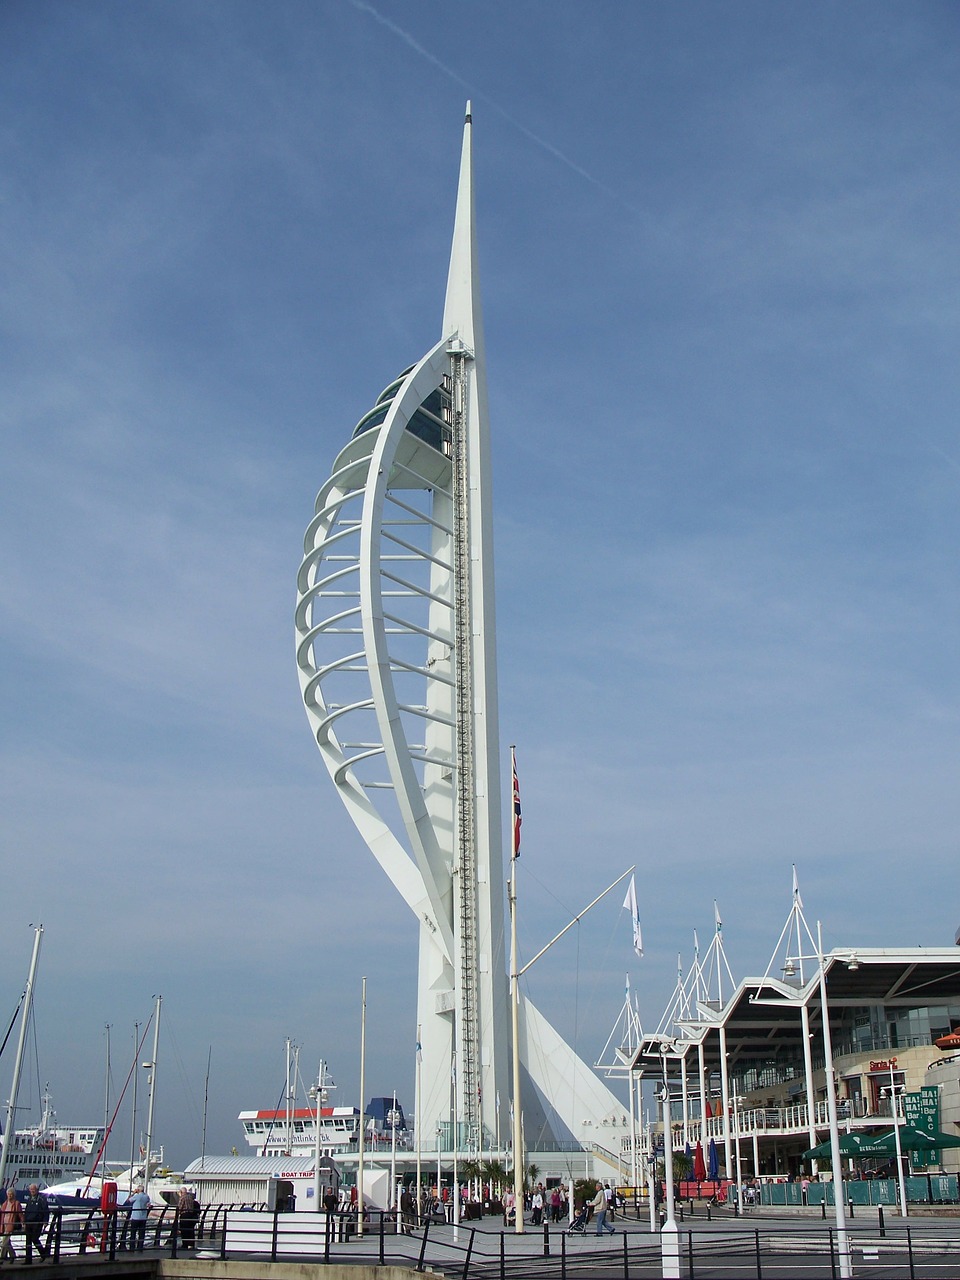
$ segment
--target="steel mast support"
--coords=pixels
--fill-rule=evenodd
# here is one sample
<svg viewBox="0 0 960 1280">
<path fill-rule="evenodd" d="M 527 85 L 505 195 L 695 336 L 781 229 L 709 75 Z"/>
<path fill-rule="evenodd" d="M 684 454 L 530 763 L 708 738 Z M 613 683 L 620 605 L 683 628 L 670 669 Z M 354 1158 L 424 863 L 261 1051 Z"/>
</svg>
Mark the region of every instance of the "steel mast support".
<svg viewBox="0 0 960 1280">
<path fill-rule="evenodd" d="M 456 725 L 457 845 L 455 864 L 458 909 L 460 977 L 458 996 L 458 1022 L 455 1050 L 458 1054 L 462 1095 L 461 1114 L 470 1136 L 476 1134 L 479 1148 L 481 1122 L 478 1101 L 479 1034 L 478 1013 L 477 874 L 475 803 L 476 779 L 474 748 L 474 699 L 472 637 L 470 488 L 467 428 L 467 363 L 470 357 L 460 342 L 450 348 L 452 396 L 451 412 L 454 513 L 454 553 Z"/>
</svg>

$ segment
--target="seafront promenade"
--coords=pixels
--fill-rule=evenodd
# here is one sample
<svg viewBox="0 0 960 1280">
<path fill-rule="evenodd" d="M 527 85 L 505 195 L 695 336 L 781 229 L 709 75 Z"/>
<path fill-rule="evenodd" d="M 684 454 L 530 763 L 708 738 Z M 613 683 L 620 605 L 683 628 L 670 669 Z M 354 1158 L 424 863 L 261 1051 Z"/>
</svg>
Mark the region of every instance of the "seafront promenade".
<svg viewBox="0 0 960 1280">
<path fill-rule="evenodd" d="M 677 1266 L 664 1272 L 660 1233 L 645 1223 L 618 1217 L 615 1236 L 576 1235 L 556 1227 L 530 1228 L 521 1235 L 503 1229 L 500 1218 L 488 1218 L 454 1227 L 445 1223 L 398 1234 L 389 1216 L 372 1216 L 362 1237 L 322 1215 L 229 1211 L 218 1217 L 219 1227 L 186 1252 L 171 1228 L 149 1232 L 144 1254 L 123 1253 L 108 1240 L 104 1248 L 62 1246 L 58 1259 L 32 1265 L 33 1280 L 64 1280 L 68 1277 L 136 1277 L 175 1280 L 308 1280 L 312 1277 L 390 1280 L 406 1275 L 429 1274 L 479 1280 L 589 1280 L 593 1277 L 658 1280 L 667 1273 L 688 1280 L 817 1279 L 842 1275 L 840 1243 L 835 1229 L 814 1208 L 786 1213 L 760 1210 L 738 1217 L 727 1210 L 688 1217 L 679 1225 Z M 875 1280 L 928 1280 L 960 1277 L 960 1220 L 941 1216 L 907 1219 L 876 1214 L 848 1225 L 850 1274 Z"/>
</svg>

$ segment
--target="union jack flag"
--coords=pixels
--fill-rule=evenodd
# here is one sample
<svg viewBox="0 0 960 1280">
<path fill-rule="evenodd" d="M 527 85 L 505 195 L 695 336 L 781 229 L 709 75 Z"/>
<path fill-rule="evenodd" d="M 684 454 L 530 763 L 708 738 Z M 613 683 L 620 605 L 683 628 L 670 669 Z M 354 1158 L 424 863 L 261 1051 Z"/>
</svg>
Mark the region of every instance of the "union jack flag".
<svg viewBox="0 0 960 1280">
<path fill-rule="evenodd" d="M 515 756 L 515 750 L 511 748 L 513 803 L 513 847 L 512 856 L 515 860 L 519 856 L 522 820 L 518 777 Z"/>
</svg>

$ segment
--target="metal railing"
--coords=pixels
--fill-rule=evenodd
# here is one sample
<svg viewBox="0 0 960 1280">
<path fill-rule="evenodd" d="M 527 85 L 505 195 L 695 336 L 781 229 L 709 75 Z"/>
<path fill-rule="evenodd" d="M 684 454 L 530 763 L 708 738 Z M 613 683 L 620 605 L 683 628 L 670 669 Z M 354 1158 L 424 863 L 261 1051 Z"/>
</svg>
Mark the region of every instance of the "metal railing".
<svg viewBox="0 0 960 1280">
<path fill-rule="evenodd" d="M 196 1225 L 195 1255 L 213 1258 L 408 1265 L 417 1271 L 438 1270 L 462 1280 L 571 1280 L 585 1275 L 631 1280 L 661 1275 L 661 1237 L 636 1223 L 616 1218 L 617 1236 L 596 1238 L 591 1223 L 582 1234 L 544 1224 L 519 1236 L 498 1226 L 397 1219 L 391 1212 L 366 1212 L 361 1234 L 355 1213 L 274 1213 L 234 1205 L 205 1206 Z M 715 1214 L 679 1224 L 680 1263 L 682 1280 L 705 1280 L 720 1273 L 732 1280 L 790 1276 L 797 1280 L 826 1280 L 839 1274 L 840 1246 L 835 1229 L 817 1219 L 799 1227 L 773 1214 L 749 1224 L 738 1217 L 719 1222 Z M 960 1274 L 960 1227 L 911 1224 L 902 1220 L 885 1224 L 882 1209 L 870 1211 L 871 1221 L 850 1222 L 846 1238 L 857 1271 L 887 1280 L 947 1280 Z M 47 1233 L 51 1262 L 60 1263 L 68 1255 L 100 1252 L 113 1260 L 122 1249 L 128 1215 L 91 1210 L 78 1214 L 53 1210 Z M 184 1246 L 182 1224 L 175 1209 L 164 1209 L 147 1220 L 145 1251 L 175 1257 Z"/>
</svg>

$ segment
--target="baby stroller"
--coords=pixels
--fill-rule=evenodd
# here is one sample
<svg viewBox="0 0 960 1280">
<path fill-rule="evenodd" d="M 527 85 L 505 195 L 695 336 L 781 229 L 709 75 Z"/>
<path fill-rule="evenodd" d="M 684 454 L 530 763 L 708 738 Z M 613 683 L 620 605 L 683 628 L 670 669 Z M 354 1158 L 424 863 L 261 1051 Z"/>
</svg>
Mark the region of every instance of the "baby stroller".
<svg viewBox="0 0 960 1280">
<path fill-rule="evenodd" d="M 575 1234 L 584 1235 L 590 1215 L 590 1210 L 589 1205 L 584 1205 L 576 1214 L 569 1226 L 568 1230 L 568 1234 Z"/>
</svg>

